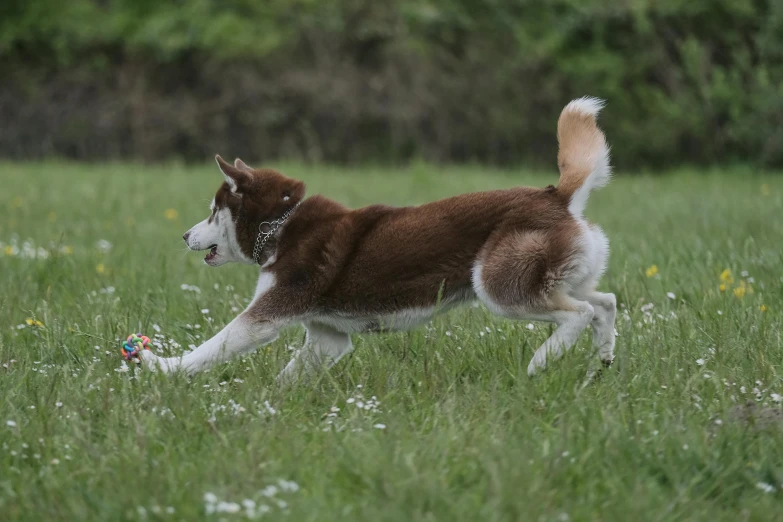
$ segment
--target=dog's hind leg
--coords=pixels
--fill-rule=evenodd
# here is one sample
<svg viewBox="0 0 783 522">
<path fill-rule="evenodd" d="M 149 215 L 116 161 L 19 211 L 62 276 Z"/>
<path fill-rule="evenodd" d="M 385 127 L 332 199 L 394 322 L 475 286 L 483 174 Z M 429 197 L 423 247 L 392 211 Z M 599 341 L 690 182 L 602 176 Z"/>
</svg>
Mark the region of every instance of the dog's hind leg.
<svg viewBox="0 0 783 522">
<path fill-rule="evenodd" d="M 589 302 L 568 299 L 554 310 L 545 315 L 538 316 L 542 319 L 555 322 L 558 326 L 554 333 L 536 350 L 528 366 L 528 375 L 532 376 L 545 368 L 548 362 L 559 358 L 575 344 L 579 336 L 590 323 L 594 315 L 594 308 Z"/>
<path fill-rule="evenodd" d="M 300 377 L 310 375 L 315 371 L 321 368 L 328 368 L 334 365 L 343 357 L 353 351 L 352 341 L 349 334 L 343 333 L 323 324 L 313 323 L 305 323 L 306 339 L 303 347 L 295 353 L 294 357 L 281 372 L 278 376 L 278 381 L 289 384 L 297 381 Z"/>
<path fill-rule="evenodd" d="M 483 254 L 473 267 L 473 286 L 479 299 L 494 313 L 507 318 L 536 320 L 553 322 L 559 325 L 552 336 L 537 349 L 529 365 L 527 373 L 531 376 L 545 368 L 549 361 L 559 358 L 575 344 L 580 334 L 590 323 L 594 316 L 594 307 L 586 300 L 568 295 L 572 280 L 581 280 L 584 263 L 575 238 L 575 224 L 566 223 L 562 228 L 545 232 L 526 232 L 510 231 L 499 237 Z"/>
<path fill-rule="evenodd" d="M 616 298 L 614 294 L 594 291 L 586 295 L 585 298 L 594 308 L 594 316 L 592 320 L 593 338 L 593 343 L 596 349 L 600 360 L 605 366 L 609 366 L 614 359 L 615 337 L 616 303 Z"/>
</svg>

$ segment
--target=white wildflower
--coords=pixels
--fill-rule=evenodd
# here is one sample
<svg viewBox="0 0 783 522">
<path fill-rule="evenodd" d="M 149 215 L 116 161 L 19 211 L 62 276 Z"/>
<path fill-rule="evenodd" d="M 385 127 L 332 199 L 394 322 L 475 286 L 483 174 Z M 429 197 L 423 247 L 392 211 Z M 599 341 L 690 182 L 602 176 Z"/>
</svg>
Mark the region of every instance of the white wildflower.
<svg viewBox="0 0 783 522">
<path fill-rule="evenodd" d="M 282 479 L 278 481 L 278 485 L 279 485 L 281 490 L 285 492 L 294 492 L 298 491 L 300 487 L 296 482 L 292 481 L 287 481 Z"/>
<path fill-rule="evenodd" d="M 234 502 L 230 502 L 220 501 L 215 507 L 215 512 L 220 513 L 238 513 L 241 509 L 240 505 Z"/>
<path fill-rule="evenodd" d="M 771 493 L 775 491 L 775 490 L 774 486 L 764 482 L 758 482 L 756 485 L 757 488 L 761 490 L 765 493 Z"/>
<path fill-rule="evenodd" d="M 271 415 L 275 415 L 277 412 L 277 410 L 271 406 L 269 402 L 268 401 L 264 401 L 264 406 L 267 412 Z"/>
<path fill-rule="evenodd" d="M 275 496 L 278 492 L 278 488 L 274 485 L 270 485 L 266 487 L 261 491 L 262 496 L 271 497 Z"/>
</svg>

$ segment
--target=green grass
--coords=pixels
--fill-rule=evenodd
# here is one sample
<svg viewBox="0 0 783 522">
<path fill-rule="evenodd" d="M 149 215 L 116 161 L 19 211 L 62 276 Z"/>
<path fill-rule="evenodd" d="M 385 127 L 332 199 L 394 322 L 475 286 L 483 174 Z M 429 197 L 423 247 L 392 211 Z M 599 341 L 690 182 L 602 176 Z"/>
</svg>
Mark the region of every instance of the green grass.
<svg viewBox="0 0 783 522">
<path fill-rule="evenodd" d="M 157 324 L 172 354 L 217 332 L 251 297 L 257 272 L 250 266 L 205 267 L 199 254 L 186 252 L 180 234 L 207 215 L 207 205 L 222 178 L 214 166 L 192 168 L 131 165 L 0 164 L 0 385 L 0 511 L 3 520 L 242 520 L 245 513 L 206 514 L 205 492 L 229 503 L 249 499 L 270 507 L 264 519 L 302 521 L 775 520 L 783 510 L 783 425 L 758 425 L 737 418 L 735 407 L 759 395 L 759 407 L 779 408 L 772 393 L 783 393 L 781 323 L 783 308 L 781 257 L 783 179 L 746 171 L 702 173 L 681 172 L 661 177 L 621 177 L 591 198 L 588 213 L 610 236 L 613 254 L 601 288 L 618 294 L 617 364 L 594 384 L 580 391 L 578 386 L 590 361 L 590 333 L 585 333 L 573 351 L 535 380 L 525 376 L 531 353 L 549 334 L 551 326 L 495 319 L 481 308 L 460 309 L 412 332 L 354 337 L 355 354 L 312 383 L 284 391 L 272 380 L 304 333 L 294 328 L 268 348 L 192 378 L 120 371 L 119 339 L 136 330 L 152 335 Z M 308 182 L 310 194 L 320 192 L 352 206 L 374 203 L 412 204 L 462 192 L 524 184 L 543 186 L 556 182 L 556 173 L 503 172 L 475 169 L 346 170 L 288 165 L 285 171 Z M 266 496 L 261 491 L 281 479 L 297 482 L 299 489 Z M 47 259 L 25 259 L 22 244 L 26 241 L 51 253 Z M 377 411 L 360 409 L 350 399 L 359 395 L 380 400 Z M 753 280 L 742 299 L 733 294 L 745 270 Z M 729 268 L 735 283 L 721 293 L 719 275 Z M 647 277 L 644 271 L 655 263 L 659 276 Z M 98 240 L 109 240 L 112 249 L 101 252 Z M 28 317 L 41 321 L 44 327 L 26 326 Z M 181 289 L 182 284 L 199 286 L 200 293 Z M 166 209 L 176 209 L 178 218 L 166 219 Z"/>
</svg>

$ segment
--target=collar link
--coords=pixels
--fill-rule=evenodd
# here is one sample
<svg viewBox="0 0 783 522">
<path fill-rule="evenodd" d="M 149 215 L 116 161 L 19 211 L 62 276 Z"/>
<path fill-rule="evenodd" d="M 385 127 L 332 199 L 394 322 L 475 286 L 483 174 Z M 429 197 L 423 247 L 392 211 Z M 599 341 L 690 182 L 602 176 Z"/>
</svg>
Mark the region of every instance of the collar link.
<svg viewBox="0 0 783 522">
<path fill-rule="evenodd" d="M 265 245 L 285 223 L 290 217 L 296 209 L 300 206 L 301 202 L 299 202 L 290 209 L 279 218 L 271 221 L 264 221 L 259 224 L 259 231 L 255 243 L 253 251 L 253 259 L 256 264 L 259 264 L 259 257 Z M 262 230 L 265 225 L 269 226 L 269 230 L 265 232 Z"/>
</svg>

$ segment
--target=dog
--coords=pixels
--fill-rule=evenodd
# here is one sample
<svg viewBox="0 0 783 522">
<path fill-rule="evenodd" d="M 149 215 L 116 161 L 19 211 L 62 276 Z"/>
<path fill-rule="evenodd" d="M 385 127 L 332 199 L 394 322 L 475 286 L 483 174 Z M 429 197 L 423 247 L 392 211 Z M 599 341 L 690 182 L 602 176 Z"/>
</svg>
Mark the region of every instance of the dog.
<svg viewBox="0 0 783 522">
<path fill-rule="evenodd" d="M 414 207 L 371 206 L 352 210 L 319 194 L 305 199 L 305 184 L 270 169 L 253 169 L 237 158 L 232 166 L 217 155 L 216 160 L 224 179 L 210 205 L 210 215 L 182 236 L 191 251 L 206 251 L 205 264 L 215 267 L 234 261 L 259 266 L 260 274 L 251 304 L 216 335 L 183 357 L 162 358 L 147 350 L 141 354 L 143 364 L 154 371 L 194 373 L 273 341 L 284 327 L 300 323 L 306 330 L 305 342 L 277 378 L 290 383 L 319 369 L 331 366 L 353 351 L 351 334 L 413 328 L 458 305 L 480 300 L 492 313 L 508 319 L 556 322 L 555 332 L 535 351 L 527 371 L 532 377 L 572 347 L 588 324 L 592 326 L 594 347 L 601 362 L 608 366 L 614 359 L 616 296 L 595 290 L 608 262 L 609 242 L 602 230 L 582 217 L 590 192 L 610 181 L 609 148 L 596 120 L 604 101 L 584 96 L 565 105 L 557 124 L 559 184 L 541 189 L 524 187 L 465 194 Z"/>
</svg>

